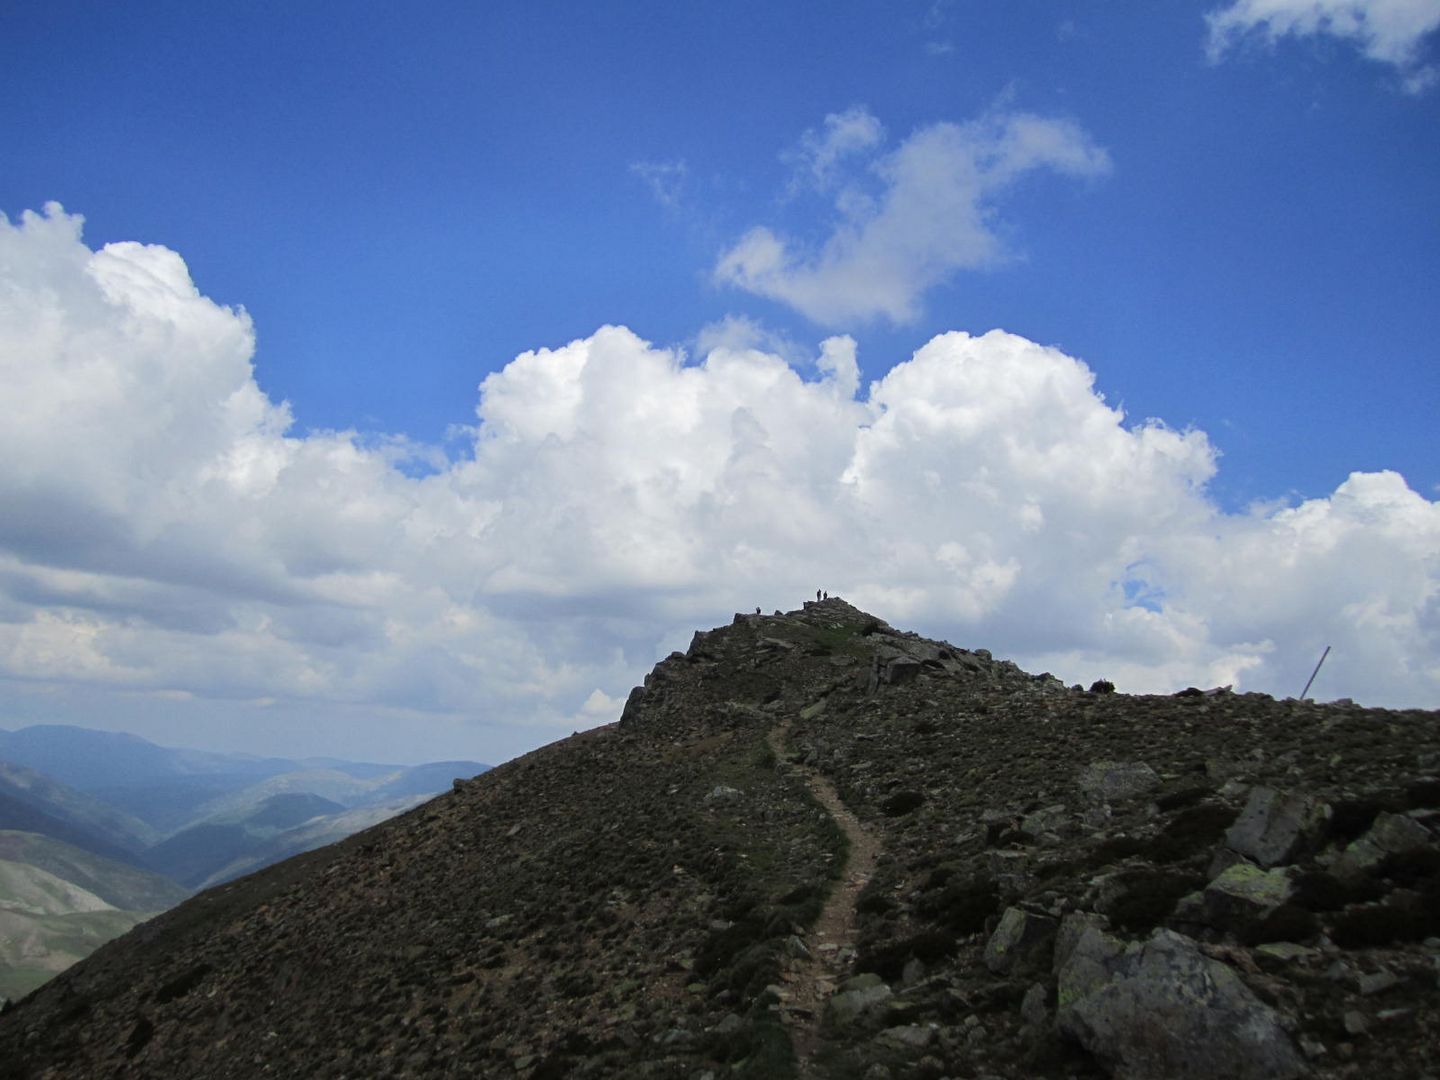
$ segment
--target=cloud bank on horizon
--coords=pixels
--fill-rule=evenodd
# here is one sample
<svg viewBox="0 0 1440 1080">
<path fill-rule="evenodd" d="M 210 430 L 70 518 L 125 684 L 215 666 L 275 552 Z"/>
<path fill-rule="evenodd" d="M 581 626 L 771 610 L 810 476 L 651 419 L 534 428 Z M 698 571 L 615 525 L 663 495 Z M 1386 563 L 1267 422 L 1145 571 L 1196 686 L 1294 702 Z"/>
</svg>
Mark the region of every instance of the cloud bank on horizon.
<svg viewBox="0 0 1440 1080">
<path fill-rule="evenodd" d="M 1324 645 L 1335 647 L 1316 692 L 1375 704 L 1440 707 L 1440 508 L 1392 472 L 1355 472 L 1327 498 L 1224 514 L 1205 495 L 1219 456 L 1204 432 L 1130 421 L 1101 398 L 1083 361 L 1004 331 L 939 334 L 861 393 L 853 340 L 827 338 L 811 369 L 726 335 L 701 358 L 654 347 L 625 327 L 608 326 L 563 347 L 526 352 L 483 381 L 464 452 L 453 456 L 337 430 L 297 434 L 291 414 L 256 383 L 250 318 L 201 295 L 178 252 L 135 242 L 87 247 L 79 218 L 54 206 L 0 224 L 0 380 L 7 389 L 0 440 L 0 676 L 4 699 L 45 692 L 59 709 L 73 686 L 193 703 L 196 717 L 217 700 L 260 710 L 285 702 L 316 714 L 365 708 L 409 725 L 483 723 L 512 728 L 512 752 L 616 715 L 624 694 L 657 657 L 738 608 L 792 606 L 820 586 L 888 619 L 1081 682 L 1104 676 L 1135 693 L 1204 684 L 1296 694 Z M 1060 142 L 1090 162 L 1094 154 L 1061 133 Z"/>
</svg>

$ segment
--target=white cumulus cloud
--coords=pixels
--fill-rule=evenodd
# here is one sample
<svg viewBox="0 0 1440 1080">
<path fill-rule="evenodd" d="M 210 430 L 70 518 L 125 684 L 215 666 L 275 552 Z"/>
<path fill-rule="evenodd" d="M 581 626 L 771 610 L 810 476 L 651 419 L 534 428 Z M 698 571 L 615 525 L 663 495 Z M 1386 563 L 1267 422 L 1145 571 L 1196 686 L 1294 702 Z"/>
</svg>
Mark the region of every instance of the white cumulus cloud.
<svg viewBox="0 0 1440 1080">
<path fill-rule="evenodd" d="M 1440 0 L 1235 0 L 1229 6 L 1206 15 L 1209 31 L 1207 50 L 1211 60 L 1218 60 L 1248 36 L 1259 34 L 1272 43 L 1285 36 L 1301 37 L 1323 35 L 1353 42 L 1367 58 L 1396 67 L 1408 91 L 1419 92 L 1433 85 L 1440 75 L 1435 66 L 1422 62 L 1423 41 L 1440 27 Z"/>
<path fill-rule="evenodd" d="M 1105 402 L 1081 360 L 1005 332 L 941 334 L 862 390 L 853 339 L 832 336 L 804 361 L 775 354 L 757 328 L 735 325 L 710 333 L 699 359 L 651 345 L 623 326 L 520 356 L 482 381 L 467 450 L 418 477 L 403 472 L 404 440 L 374 445 L 345 432 L 294 433 L 289 412 L 256 385 L 250 319 L 199 294 L 178 254 L 134 243 L 88 249 L 77 219 L 54 207 L 0 225 L 0 715 L 60 721 L 163 714 L 171 724 L 252 726 L 275 746 L 288 725 L 390 755 L 445 756 L 468 729 L 495 759 L 610 717 L 654 659 L 737 610 L 791 606 L 821 586 L 889 619 L 1083 682 L 1106 675 L 1130 691 L 1223 683 L 1293 695 L 1325 644 L 1335 646 L 1316 692 L 1374 703 L 1440 705 L 1440 508 L 1392 473 L 1355 473 L 1326 498 L 1243 514 L 1221 514 L 1205 496 L 1218 456 L 1204 433 L 1133 422 Z"/>
<path fill-rule="evenodd" d="M 764 226 L 754 226 L 721 255 L 714 270 L 715 281 L 787 304 L 818 323 L 831 326 L 883 317 L 899 324 L 918 316 L 923 294 L 958 271 L 989 265 L 1007 254 L 994 228 L 997 201 L 1023 175 L 1044 168 L 1073 177 L 1095 177 L 1110 171 L 1110 157 L 1074 122 L 1019 112 L 995 113 L 965 124 L 939 123 L 919 129 L 889 153 L 875 154 L 884 136 L 879 121 L 861 107 L 827 117 L 822 131 L 807 133 L 791 159 L 797 163 L 796 177 L 834 195 L 835 218 L 830 233 L 818 247 L 807 247 Z M 869 154 L 866 169 L 842 173 L 842 164 Z"/>
</svg>

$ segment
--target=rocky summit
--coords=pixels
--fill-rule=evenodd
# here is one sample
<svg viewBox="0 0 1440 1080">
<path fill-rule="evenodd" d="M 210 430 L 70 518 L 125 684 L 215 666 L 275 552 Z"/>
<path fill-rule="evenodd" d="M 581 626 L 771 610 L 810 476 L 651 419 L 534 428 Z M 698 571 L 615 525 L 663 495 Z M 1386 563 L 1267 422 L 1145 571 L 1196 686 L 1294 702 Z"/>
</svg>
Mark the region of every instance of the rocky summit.
<svg viewBox="0 0 1440 1080">
<path fill-rule="evenodd" d="M 491 771 L 389 823 L 211 890 L 135 929 L 0 1014 L 0 1077 L 141 1077 L 856 1077 L 1440 1077 L 1440 715 L 1192 689 L 1163 698 L 1072 687 L 974 651 L 904 633 L 834 598 L 775 615 L 741 615 L 657 664 L 614 725 L 565 739 Z"/>
</svg>

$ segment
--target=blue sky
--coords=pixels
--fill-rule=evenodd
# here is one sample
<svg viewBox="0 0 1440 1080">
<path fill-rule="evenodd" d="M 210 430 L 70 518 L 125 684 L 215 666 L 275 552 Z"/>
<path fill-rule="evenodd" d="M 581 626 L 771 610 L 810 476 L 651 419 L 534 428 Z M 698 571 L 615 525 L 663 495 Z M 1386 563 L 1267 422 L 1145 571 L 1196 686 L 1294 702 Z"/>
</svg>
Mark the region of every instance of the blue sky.
<svg viewBox="0 0 1440 1080">
<path fill-rule="evenodd" d="M 1182 482 L 1214 519 L 1195 526 L 1197 538 L 1309 502 L 1327 509 L 1352 473 L 1401 476 L 1420 606 L 1406 614 L 1410 703 L 1440 704 L 1431 528 L 1440 487 L 1440 5 L 1433 1 L 346 4 L 12 3 L 0 15 L 0 208 L 15 225 L 52 200 L 84 218 L 83 245 L 156 244 L 179 254 L 199 295 L 249 315 L 254 386 L 274 406 L 289 402 L 289 437 L 347 432 L 417 483 L 483 457 L 474 447 L 481 380 L 496 403 L 519 354 L 589 339 L 604 325 L 624 326 L 675 361 L 697 366 L 716 345 L 778 356 L 814 387 L 821 341 L 847 335 L 855 345 L 859 400 L 939 333 L 999 329 L 1050 347 L 1089 371 L 1123 431 L 1157 417 L 1174 433 L 1202 432 L 1210 465 Z M 537 565 L 449 580 L 451 598 L 502 622 L 547 677 L 488 675 L 439 704 L 393 692 L 407 723 L 433 725 L 426 752 L 493 759 L 540 741 L 549 724 L 598 719 L 655 657 L 649 654 L 730 598 L 678 575 L 613 580 L 550 575 Z M 115 714 L 173 739 L 257 748 L 290 737 L 295 717 L 335 705 L 322 737 L 368 731 L 375 754 L 405 749 L 356 688 L 269 694 L 222 687 L 210 667 L 74 680 L 25 676 L 0 700 L 14 722 L 80 718 L 115 705 L 107 694 L 131 694 Z M 835 582 L 949 637 L 996 637 L 1022 661 L 1157 668 L 1156 647 L 1041 639 L 1029 569 L 1065 550 L 1023 558 L 1009 578 L 1001 533 L 988 563 L 1012 600 L 971 608 L 915 599 L 925 575 L 909 570 L 871 580 L 836 563 Z M 105 602 L 62 589 L 11 588 L 11 627 L 51 618 L 106 634 L 165 622 L 175 583 L 148 562 L 119 572 L 76 556 L 68 561 L 9 546 L 12 577 L 83 572 Z M 1124 604 L 1200 589 L 1174 552 L 1162 559 L 1130 526 L 1108 535 L 1122 569 L 1095 570 Z M 1260 689 L 1278 647 L 1276 626 L 1222 624 L 1196 605 L 1173 614 L 1202 620 L 1207 670 L 1244 643 L 1271 659 L 1238 662 Z M 971 519 L 938 524 L 926 557 L 937 567 Z M 1042 432 L 1073 413 L 1032 408 L 1006 421 Z M 1291 627 L 1314 621 L 1310 597 L 1274 600 Z M 160 590 L 132 611 L 107 573 Z M 562 679 L 563 652 L 577 638 L 597 651 Z M 1049 521 L 1043 499 L 1024 494 L 1023 476 L 1004 490 Z M 497 404 L 478 428 L 520 431 Z M 662 384 L 622 384 L 629 409 Z M 510 512 L 498 480 L 475 498 Z M 477 713 L 506 717 L 501 734 L 463 719 Z M 1372 581 L 1344 603 L 1377 611 Z M 1165 564 L 1142 588 L 1124 567 Z M 625 628 L 604 615 L 625 594 Z M 36 509 L 32 533 L 62 528 Z M 903 473 L 940 444 L 919 442 Z M 238 702 L 290 719 L 259 721 Z"/>
</svg>

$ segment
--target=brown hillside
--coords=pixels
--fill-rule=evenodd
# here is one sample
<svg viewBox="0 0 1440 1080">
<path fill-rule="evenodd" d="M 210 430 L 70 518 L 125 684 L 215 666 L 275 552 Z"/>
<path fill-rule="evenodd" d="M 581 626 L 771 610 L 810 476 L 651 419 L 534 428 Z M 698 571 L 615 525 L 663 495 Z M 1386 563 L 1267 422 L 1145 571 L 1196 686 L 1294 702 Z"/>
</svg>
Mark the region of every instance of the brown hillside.
<svg viewBox="0 0 1440 1080">
<path fill-rule="evenodd" d="M 201 895 L 112 943 L 0 1016 L 0 1077 L 710 1077 L 1424 1076 L 1440 1074 L 1440 716 L 1220 693 L 1149 697 L 1083 692 L 977 653 L 901 633 L 836 599 L 782 615 L 739 617 L 658 664 L 616 725 L 566 739 L 487 773 L 394 821 Z"/>
</svg>

